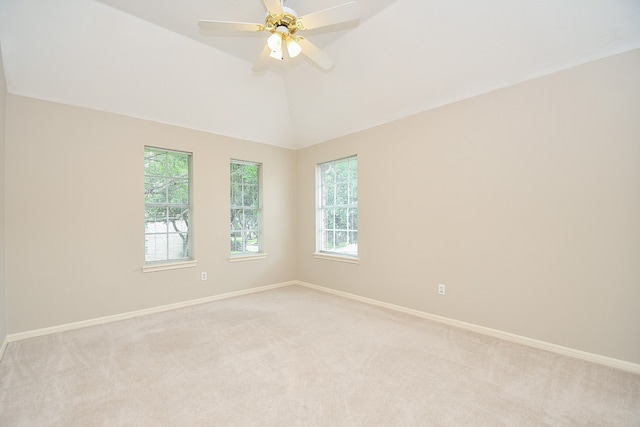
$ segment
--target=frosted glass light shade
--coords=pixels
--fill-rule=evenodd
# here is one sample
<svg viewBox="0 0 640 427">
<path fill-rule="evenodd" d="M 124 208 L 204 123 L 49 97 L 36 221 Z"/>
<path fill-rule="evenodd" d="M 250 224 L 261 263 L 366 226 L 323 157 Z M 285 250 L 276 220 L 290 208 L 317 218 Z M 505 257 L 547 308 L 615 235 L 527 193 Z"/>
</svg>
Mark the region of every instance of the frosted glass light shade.
<svg viewBox="0 0 640 427">
<path fill-rule="evenodd" d="M 296 40 L 291 37 L 288 37 L 286 41 L 287 49 L 288 53 L 291 58 L 295 57 L 301 53 L 302 49 L 300 45 Z"/>
<path fill-rule="evenodd" d="M 283 55 L 282 44 L 283 38 L 282 33 L 276 32 L 267 39 L 267 44 L 271 50 L 270 57 L 281 60 L 283 59 Z"/>
<path fill-rule="evenodd" d="M 270 50 L 275 51 L 281 49 L 282 45 L 282 34 L 277 32 L 275 32 L 268 38 L 267 43 L 267 45 L 272 49 Z"/>
</svg>

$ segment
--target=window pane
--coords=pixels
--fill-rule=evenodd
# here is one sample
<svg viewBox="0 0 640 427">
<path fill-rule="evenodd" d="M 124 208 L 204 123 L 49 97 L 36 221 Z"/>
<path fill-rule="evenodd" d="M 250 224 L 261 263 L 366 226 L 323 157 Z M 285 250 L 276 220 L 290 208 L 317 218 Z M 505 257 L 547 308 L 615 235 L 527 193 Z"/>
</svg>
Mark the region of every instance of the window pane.
<svg viewBox="0 0 640 427">
<path fill-rule="evenodd" d="M 347 244 L 348 234 L 349 233 L 343 230 L 342 230 L 340 231 L 336 231 L 336 243 L 337 249 L 339 249 L 344 248 Z"/>
<path fill-rule="evenodd" d="M 336 168 L 336 182 L 340 183 L 344 183 L 348 182 L 349 178 L 349 162 L 350 161 L 346 160 L 344 161 L 336 162 L 335 166 Z"/>
<path fill-rule="evenodd" d="M 190 240 L 190 154 L 150 148 L 145 148 L 145 262 L 179 261 L 191 257 Z"/>
<path fill-rule="evenodd" d="M 244 213 L 243 209 L 231 209 L 231 227 L 232 231 L 241 230 L 242 230 L 244 221 Z"/>
<path fill-rule="evenodd" d="M 335 232 L 331 230 L 326 230 L 323 234 L 324 239 L 323 244 L 323 250 L 332 250 L 334 247 L 335 236 Z"/>
<path fill-rule="evenodd" d="M 357 203 L 357 159 L 354 158 L 349 160 L 348 179 L 347 177 L 348 187 L 348 197 L 349 203 Z"/>
<path fill-rule="evenodd" d="M 348 183 L 345 179 L 345 181 L 341 181 L 336 187 L 336 199 L 335 204 L 338 205 L 343 205 L 348 203 Z"/>
<path fill-rule="evenodd" d="M 335 182 L 334 176 L 335 172 L 335 170 L 334 163 L 329 163 L 321 166 L 322 174 L 322 178 L 325 183 L 329 186 L 334 184 Z"/>
<path fill-rule="evenodd" d="M 167 175 L 174 177 L 188 177 L 189 171 L 189 161 L 188 157 L 181 153 L 169 152 L 167 154 Z"/>
<path fill-rule="evenodd" d="M 155 235 L 147 235 L 145 244 L 146 250 L 145 261 L 148 262 L 163 261 L 167 260 L 167 234 L 157 234 Z"/>
<path fill-rule="evenodd" d="M 145 210 L 145 232 L 150 233 L 157 233 L 166 232 L 167 230 L 166 223 L 167 225 L 167 212 L 166 208 L 146 207 Z"/>
<path fill-rule="evenodd" d="M 319 190 L 318 223 L 318 249 L 342 254 L 357 255 L 358 208 L 357 203 L 357 160 L 355 156 L 350 158 L 342 159 L 322 164 L 318 167 Z"/>
<path fill-rule="evenodd" d="M 258 212 L 259 211 L 255 210 L 248 209 L 244 211 L 244 228 L 248 230 L 254 230 L 258 228 Z"/>
<path fill-rule="evenodd" d="M 323 210 L 323 228 L 326 229 L 334 229 L 335 227 L 335 209 L 325 209 L 327 210 Z"/>
<path fill-rule="evenodd" d="M 358 232 L 354 231 L 350 231 L 352 232 L 349 232 L 349 244 L 355 247 L 355 252 L 357 252 L 358 236 Z"/>
<path fill-rule="evenodd" d="M 349 160 L 349 179 L 352 181 L 358 180 L 357 179 L 358 172 L 357 167 L 357 158 L 352 158 L 350 159 Z"/>
<path fill-rule="evenodd" d="M 230 191 L 231 197 L 231 254 L 256 253 L 261 251 L 260 240 L 260 182 L 260 165 L 239 161 L 231 161 L 230 176 L 231 187 Z"/>
<path fill-rule="evenodd" d="M 243 172 L 243 183 L 248 184 L 257 185 L 258 183 L 259 168 L 258 165 L 244 165 Z"/>
<path fill-rule="evenodd" d="M 257 253 L 259 252 L 259 243 L 257 237 L 257 233 L 251 233 L 247 238 L 246 242 L 246 246 L 245 250 L 246 252 Z"/>
<path fill-rule="evenodd" d="M 358 213 L 357 209 L 349 209 L 348 212 L 348 223 L 347 228 L 350 230 L 357 230 L 358 228 Z"/>
<path fill-rule="evenodd" d="M 336 229 L 341 229 L 343 230 L 347 228 L 347 213 L 348 209 L 346 208 L 337 208 L 335 214 Z"/>
<path fill-rule="evenodd" d="M 179 178 L 177 179 L 172 179 L 168 180 L 168 203 L 173 204 L 180 204 L 185 205 L 189 203 L 189 183 L 188 179 L 183 179 Z"/>
<path fill-rule="evenodd" d="M 231 252 L 234 253 L 242 252 L 243 251 L 243 247 L 242 232 L 240 231 L 235 231 L 231 233 Z"/>
<path fill-rule="evenodd" d="M 181 208 L 168 208 L 168 220 L 171 225 L 170 230 L 172 232 L 180 232 L 187 233 L 189 228 L 189 220 L 188 216 L 189 210 Z"/>
<path fill-rule="evenodd" d="M 232 184 L 231 187 L 231 205 L 234 206 L 242 206 L 243 196 L 242 184 Z"/>
<path fill-rule="evenodd" d="M 146 149 L 145 154 L 145 172 L 147 175 L 166 176 L 166 153 L 164 152 Z"/>
<path fill-rule="evenodd" d="M 327 184 L 327 185 L 323 187 L 322 196 L 322 201 L 323 205 L 334 205 L 335 203 L 335 186 L 332 184 Z"/>
<path fill-rule="evenodd" d="M 165 178 L 151 177 L 145 177 L 145 203 L 164 203 L 167 201 L 166 192 L 167 186 Z"/>
<path fill-rule="evenodd" d="M 258 207 L 258 203 L 259 199 L 258 194 L 258 185 L 245 185 L 244 188 L 243 206 L 252 207 Z"/>
<path fill-rule="evenodd" d="M 188 235 L 186 234 L 170 233 L 172 234 L 168 234 L 168 260 L 178 260 L 188 258 L 189 254 L 188 243 Z"/>
</svg>

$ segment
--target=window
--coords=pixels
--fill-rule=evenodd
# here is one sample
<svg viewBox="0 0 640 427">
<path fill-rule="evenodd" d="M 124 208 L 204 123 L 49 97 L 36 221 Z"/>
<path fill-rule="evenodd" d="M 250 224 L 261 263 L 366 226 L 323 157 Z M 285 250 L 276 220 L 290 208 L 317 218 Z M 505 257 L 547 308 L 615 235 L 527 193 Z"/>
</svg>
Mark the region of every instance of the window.
<svg viewBox="0 0 640 427">
<path fill-rule="evenodd" d="M 346 158 L 324 163 L 318 165 L 318 203 L 317 218 L 318 226 L 317 251 L 330 254 L 358 256 L 358 214 L 357 191 L 357 156 Z"/>
<path fill-rule="evenodd" d="M 230 251 L 232 256 L 243 255 L 254 255 L 262 252 L 261 220 L 261 199 L 260 194 L 261 164 L 236 160 L 232 160 L 230 166 L 230 198 L 231 202 L 230 211 Z"/>
<path fill-rule="evenodd" d="M 191 154 L 188 153 L 145 147 L 144 167 L 145 166 L 145 264 L 186 261 L 192 259 L 191 248 L 191 221 L 190 184 Z"/>
</svg>

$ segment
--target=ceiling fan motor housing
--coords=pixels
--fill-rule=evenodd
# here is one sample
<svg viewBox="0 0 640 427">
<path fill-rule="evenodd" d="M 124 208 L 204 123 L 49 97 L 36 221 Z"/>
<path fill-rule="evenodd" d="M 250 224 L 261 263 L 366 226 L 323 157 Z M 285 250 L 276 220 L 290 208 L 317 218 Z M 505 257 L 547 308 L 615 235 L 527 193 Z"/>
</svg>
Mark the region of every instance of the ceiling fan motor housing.
<svg viewBox="0 0 640 427">
<path fill-rule="evenodd" d="M 283 13 L 278 15 L 274 15 L 269 12 L 266 17 L 265 22 L 266 23 L 265 28 L 272 33 L 278 30 L 278 27 L 287 27 L 289 35 L 293 35 L 297 30 L 301 28 L 298 19 L 297 15 L 295 11 L 287 7 L 283 7 Z"/>
</svg>

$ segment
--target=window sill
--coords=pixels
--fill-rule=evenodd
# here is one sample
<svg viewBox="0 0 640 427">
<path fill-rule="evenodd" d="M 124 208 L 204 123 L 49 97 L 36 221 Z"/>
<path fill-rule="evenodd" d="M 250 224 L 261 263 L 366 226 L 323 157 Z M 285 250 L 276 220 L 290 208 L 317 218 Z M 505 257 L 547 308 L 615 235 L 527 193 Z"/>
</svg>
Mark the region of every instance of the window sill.
<svg viewBox="0 0 640 427">
<path fill-rule="evenodd" d="M 238 255 L 229 257 L 229 262 L 233 263 L 236 262 L 240 262 L 257 260 L 264 259 L 267 257 L 267 253 L 259 253 L 261 254 L 251 255 Z"/>
<path fill-rule="evenodd" d="M 141 270 L 146 273 L 148 272 L 152 272 L 168 270 L 180 269 L 185 268 L 189 268 L 197 266 L 197 260 L 193 260 L 189 261 L 170 263 L 154 264 L 144 265 Z"/>
<path fill-rule="evenodd" d="M 315 258 L 328 260 L 341 262 L 353 264 L 359 264 L 360 259 L 355 256 L 341 255 L 328 253 L 324 252 L 316 252 L 312 254 Z"/>
</svg>

